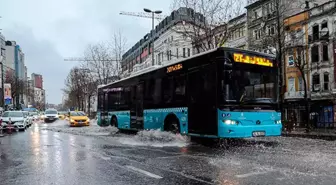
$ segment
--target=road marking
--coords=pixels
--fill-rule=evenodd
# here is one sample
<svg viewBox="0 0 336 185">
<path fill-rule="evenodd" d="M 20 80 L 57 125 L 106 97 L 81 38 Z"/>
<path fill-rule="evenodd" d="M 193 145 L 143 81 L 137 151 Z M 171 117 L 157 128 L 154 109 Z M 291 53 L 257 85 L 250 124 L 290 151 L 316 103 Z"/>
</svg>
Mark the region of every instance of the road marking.
<svg viewBox="0 0 336 185">
<path fill-rule="evenodd" d="M 146 175 L 153 178 L 159 179 L 163 178 L 163 177 L 156 175 L 147 171 L 145 171 L 141 169 L 131 166 L 127 165 L 126 167 L 133 170 Z"/>
<path fill-rule="evenodd" d="M 235 176 L 235 177 L 240 178 L 244 178 L 252 176 L 265 174 L 269 172 L 270 171 L 266 171 L 262 172 L 253 172 L 244 174 L 236 175 Z"/>
</svg>

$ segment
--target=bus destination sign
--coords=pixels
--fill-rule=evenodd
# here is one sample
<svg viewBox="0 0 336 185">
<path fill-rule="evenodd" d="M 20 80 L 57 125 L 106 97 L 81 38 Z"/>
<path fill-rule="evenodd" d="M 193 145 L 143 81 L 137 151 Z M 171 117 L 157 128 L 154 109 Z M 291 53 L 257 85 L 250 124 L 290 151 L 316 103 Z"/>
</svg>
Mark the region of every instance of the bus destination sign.
<svg viewBox="0 0 336 185">
<path fill-rule="evenodd" d="M 167 67 L 167 73 L 171 73 L 172 72 L 177 71 L 183 68 L 182 64 L 175 64 L 175 65 Z"/>
<path fill-rule="evenodd" d="M 244 54 L 238 53 L 234 53 L 233 56 L 235 62 L 239 62 L 242 63 L 258 65 L 270 67 L 273 67 L 273 63 L 268 59 L 263 57 L 251 56 Z"/>
</svg>

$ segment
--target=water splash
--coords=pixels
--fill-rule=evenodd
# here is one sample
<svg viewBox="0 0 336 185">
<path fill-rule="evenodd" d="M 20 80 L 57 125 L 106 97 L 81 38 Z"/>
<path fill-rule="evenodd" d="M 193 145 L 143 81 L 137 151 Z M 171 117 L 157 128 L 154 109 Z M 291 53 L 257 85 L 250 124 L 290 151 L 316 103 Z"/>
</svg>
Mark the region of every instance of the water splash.
<svg viewBox="0 0 336 185">
<path fill-rule="evenodd" d="M 101 127 L 99 126 L 93 121 L 90 126 L 78 127 L 70 127 L 68 122 L 63 120 L 58 120 L 53 123 L 44 124 L 40 127 L 42 127 L 42 130 L 48 130 L 56 132 L 60 132 L 78 135 L 93 136 L 107 136 L 112 135 L 118 131 L 118 129 L 114 127 Z"/>
<path fill-rule="evenodd" d="M 187 136 L 183 136 L 179 134 L 174 134 L 169 132 L 165 132 L 158 130 L 151 130 L 147 131 L 139 131 L 136 136 L 130 137 L 123 137 L 119 138 L 119 142 L 123 144 L 135 146 L 144 146 L 163 147 L 184 147 L 188 145 L 189 143 L 189 139 Z"/>
</svg>

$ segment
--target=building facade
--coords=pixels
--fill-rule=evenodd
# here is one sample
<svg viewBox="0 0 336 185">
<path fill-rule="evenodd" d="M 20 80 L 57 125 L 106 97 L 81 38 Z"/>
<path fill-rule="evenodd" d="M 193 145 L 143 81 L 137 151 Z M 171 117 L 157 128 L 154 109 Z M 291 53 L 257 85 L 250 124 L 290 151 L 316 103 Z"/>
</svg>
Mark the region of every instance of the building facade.
<svg viewBox="0 0 336 185">
<path fill-rule="evenodd" d="M 310 78 L 311 84 L 310 88 L 311 96 L 312 111 L 319 115 L 318 120 L 317 127 L 333 127 L 336 119 L 336 107 L 335 94 L 333 93 L 336 89 L 335 84 L 335 76 L 336 70 L 335 66 L 336 58 L 335 54 L 336 24 L 336 1 L 331 1 L 321 5 L 311 8 L 309 12 L 308 33 L 309 60 L 311 67 L 311 73 Z"/>
<path fill-rule="evenodd" d="M 32 83 L 34 87 L 38 88 L 43 89 L 43 76 L 39 74 L 33 73 L 32 72 L 31 77 Z"/>
<path fill-rule="evenodd" d="M 296 116 L 296 126 L 303 126 L 307 122 L 306 103 L 304 97 L 305 93 L 307 93 L 307 98 L 310 99 L 310 77 L 309 79 L 311 73 L 309 69 L 310 67 L 309 59 L 308 34 L 308 29 L 309 11 L 307 10 L 292 16 L 290 16 L 284 19 L 285 44 L 284 49 L 284 80 L 286 91 L 284 94 L 284 119 L 287 120 L 291 118 L 291 116 Z M 306 92 L 304 88 L 304 82 L 306 82 Z"/>
<path fill-rule="evenodd" d="M 224 44 L 225 47 L 231 47 L 235 48 L 246 49 L 248 48 L 247 37 L 247 14 L 245 13 L 232 19 L 228 21 L 228 30 L 229 32 L 227 41 Z"/>
<path fill-rule="evenodd" d="M 184 8 L 182 7 L 174 11 L 157 25 L 154 30 L 147 34 L 124 54 L 123 54 L 121 63 L 122 73 L 123 77 L 128 75 L 132 72 L 136 72 L 144 69 L 154 65 L 161 65 L 168 61 L 171 61 L 179 57 L 188 56 L 188 50 L 191 55 L 192 53 L 192 48 L 191 41 L 183 34 L 186 30 L 180 31 L 182 26 L 184 30 L 190 22 L 195 20 L 195 16 L 200 21 L 205 21 L 204 16 L 196 12 L 190 8 Z M 154 61 L 152 61 L 152 54 L 154 53 Z M 153 50 L 153 42 L 154 44 L 154 52 Z"/>
<path fill-rule="evenodd" d="M 336 89 L 335 84 L 336 80 L 335 73 L 336 69 L 335 65 L 336 57 L 336 41 L 335 43 L 336 35 L 336 1 L 329 1 L 329 2 L 311 7 L 307 6 L 307 10 L 286 18 L 284 21 L 286 35 L 285 42 L 285 74 L 286 90 L 284 98 L 286 104 L 285 113 L 285 118 L 289 118 L 289 115 L 295 115 L 299 126 L 308 121 L 306 110 L 304 106 L 307 103 L 304 99 L 304 83 L 302 71 L 306 80 L 307 96 L 310 107 L 310 115 L 317 115 L 314 127 L 335 127 L 334 123 L 336 119 L 336 108 L 335 95 Z M 300 66 L 303 70 L 299 70 Z"/>
<path fill-rule="evenodd" d="M 4 87 L 3 87 L 5 75 L 5 71 L 4 64 L 6 59 L 5 44 L 6 46 L 5 38 L 0 31 L 0 99 L 1 97 L 0 106 L 3 107 L 4 105 Z"/>
</svg>

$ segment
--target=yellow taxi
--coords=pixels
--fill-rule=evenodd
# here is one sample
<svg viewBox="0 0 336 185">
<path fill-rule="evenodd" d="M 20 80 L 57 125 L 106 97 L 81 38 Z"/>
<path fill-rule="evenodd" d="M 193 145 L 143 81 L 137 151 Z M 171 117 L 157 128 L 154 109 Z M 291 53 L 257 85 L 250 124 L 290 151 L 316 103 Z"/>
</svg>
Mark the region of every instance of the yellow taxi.
<svg viewBox="0 0 336 185">
<path fill-rule="evenodd" d="M 45 118 L 45 113 L 44 112 L 40 112 L 40 120 L 44 120 Z"/>
<path fill-rule="evenodd" d="M 90 121 L 89 119 L 84 112 L 80 111 L 70 111 L 69 116 L 70 127 L 71 126 L 88 126 L 90 125 Z"/>
<path fill-rule="evenodd" d="M 67 113 L 65 112 L 58 112 L 58 116 L 60 120 L 64 120 L 66 116 Z"/>
</svg>

